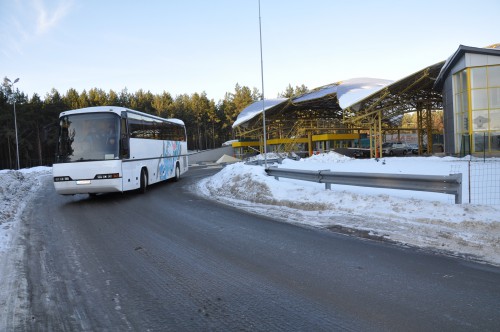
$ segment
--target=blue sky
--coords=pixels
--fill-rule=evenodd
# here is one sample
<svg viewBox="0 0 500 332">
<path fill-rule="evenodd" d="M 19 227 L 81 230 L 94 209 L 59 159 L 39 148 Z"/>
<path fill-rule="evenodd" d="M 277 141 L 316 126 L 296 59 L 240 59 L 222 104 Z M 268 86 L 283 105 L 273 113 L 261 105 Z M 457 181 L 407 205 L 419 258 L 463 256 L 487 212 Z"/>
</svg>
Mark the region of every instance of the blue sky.
<svg viewBox="0 0 500 332">
<path fill-rule="evenodd" d="M 63 94 L 70 88 L 80 91 L 96 88 L 118 92 L 125 88 L 131 93 L 141 89 L 155 93 L 169 92 L 173 96 L 205 91 L 209 99 L 222 100 L 226 92 L 233 92 L 237 83 L 261 90 L 258 0 L 162 0 L 50 0 L 0 0 L 0 77 L 21 78 L 16 87 L 30 96 L 35 92 L 43 98 L 53 87 Z M 500 0 L 461 1 L 395 1 L 261 0 L 264 68 L 264 92 L 266 98 L 274 98 L 288 86 L 305 85 L 312 88 L 355 77 L 370 77 L 396 80 L 449 57 L 460 45 L 481 47 L 500 42 Z"/>
</svg>

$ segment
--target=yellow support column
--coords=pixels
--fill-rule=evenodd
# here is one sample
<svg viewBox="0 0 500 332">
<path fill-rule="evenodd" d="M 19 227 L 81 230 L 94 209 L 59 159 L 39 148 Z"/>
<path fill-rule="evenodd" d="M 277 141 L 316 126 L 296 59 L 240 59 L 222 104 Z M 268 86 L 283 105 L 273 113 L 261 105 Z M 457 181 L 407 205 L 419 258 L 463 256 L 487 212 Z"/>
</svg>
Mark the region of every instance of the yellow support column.
<svg viewBox="0 0 500 332">
<path fill-rule="evenodd" d="M 417 112 L 416 110 L 417 116 L 417 127 L 418 141 L 419 155 L 421 155 L 423 151 L 422 152 L 423 142 L 423 121 L 422 110 L 422 106 L 419 102 L 417 105 Z"/>
<path fill-rule="evenodd" d="M 426 121 L 427 141 L 427 152 L 430 154 L 434 153 L 433 152 L 433 148 L 432 129 L 432 113 L 431 106 L 429 105 L 428 104 L 425 111 L 426 115 Z"/>
<path fill-rule="evenodd" d="M 308 131 L 308 142 L 309 152 L 309 156 L 312 156 L 313 154 L 313 147 L 312 132 L 310 131 Z"/>
<path fill-rule="evenodd" d="M 382 132 L 382 111 L 379 111 L 378 114 L 378 121 L 379 139 L 378 155 L 377 157 L 381 158 L 382 156 L 383 135 Z"/>
<path fill-rule="evenodd" d="M 376 146 L 376 142 L 373 142 L 372 138 L 374 134 L 373 127 L 372 123 L 370 123 L 369 130 L 369 134 L 370 152 L 370 158 L 373 158 L 375 154 Z"/>
</svg>

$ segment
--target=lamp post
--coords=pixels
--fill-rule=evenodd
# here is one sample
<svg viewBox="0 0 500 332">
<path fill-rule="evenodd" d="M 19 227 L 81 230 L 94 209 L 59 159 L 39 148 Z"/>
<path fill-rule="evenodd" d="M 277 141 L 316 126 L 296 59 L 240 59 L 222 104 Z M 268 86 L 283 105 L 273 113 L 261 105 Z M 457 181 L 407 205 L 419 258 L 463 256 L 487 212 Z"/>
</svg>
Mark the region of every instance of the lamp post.
<svg viewBox="0 0 500 332">
<path fill-rule="evenodd" d="M 261 16 L 261 13 L 260 0 L 258 1 L 259 9 L 259 25 L 260 47 L 261 69 L 261 73 L 262 95 L 262 107 L 263 129 L 263 135 L 264 155 L 265 169 L 269 168 L 268 167 L 267 162 L 267 142 L 266 123 L 265 106 L 264 91 L 264 82 L 263 65 L 262 42 Z"/>
<path fill-rule="evenodd" d="M 16 100 L 15 95 L 14 97 L 14 102 L 13 106 L 14 112 L 15 134 L 16 142 L 16 148 L 17 166 L 17 170 L 19 170 L 20 169 L 19 154 L 18 131 L 17 128 L 17 123 L 15 106 Z M 19 78 L 17 78 L 12 82 L 6 77 L 5 76 L 4 82 L 7 87 L 8 85 L 13 94 L 12 89 L 13 85 L 19 81 Z"/>
</svg>

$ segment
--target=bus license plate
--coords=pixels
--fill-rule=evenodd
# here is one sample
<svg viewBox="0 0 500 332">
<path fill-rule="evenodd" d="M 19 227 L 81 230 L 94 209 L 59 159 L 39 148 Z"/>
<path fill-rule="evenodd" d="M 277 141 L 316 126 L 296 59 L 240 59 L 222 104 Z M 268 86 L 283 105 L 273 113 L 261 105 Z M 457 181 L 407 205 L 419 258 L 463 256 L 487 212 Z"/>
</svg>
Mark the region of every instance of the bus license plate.
<svg viewBox="0 0 500 332">
<path fill-rule="evenodd" d="M 91 184 L 91 181 L 89 180 L 80 180 L 76 181 L 76 184 L 79 185 L 87 185 Z"/>
</svg>

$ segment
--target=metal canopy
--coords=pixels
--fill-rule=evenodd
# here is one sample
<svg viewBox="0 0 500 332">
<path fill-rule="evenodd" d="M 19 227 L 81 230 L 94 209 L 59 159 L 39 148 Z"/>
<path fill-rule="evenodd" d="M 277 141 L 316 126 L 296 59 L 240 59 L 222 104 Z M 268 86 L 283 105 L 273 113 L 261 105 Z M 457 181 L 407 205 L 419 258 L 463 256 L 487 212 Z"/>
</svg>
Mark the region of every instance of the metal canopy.
<svg viewBox="0 0 500 332">
<path fill-rule="evenodd" d="M 231 127 L 235 128 L 253 119 L 259 115 L 263 113 L 264 109 L 267 113 L 268 112 L 275 108 L 279 107 L 283 107 L 283 104 L 288 100 L 285 98 L 280 98 L 276 99 L 270 99 L 257 101 L 251 104 L 241 111 L 236 120 Z"/>
<path fill-rule="evenodd" d="M 442 95 L 433 89 L 435 81 L 439 74 L 445 62 L 443 61 L 427 67 L 396 82 L 381 79 L 365 78 L 352 79 L 334 83 L 317 88 L 303 95 L 282 101 L 266 103 L 266 123 L 268 139 L 273 138 L 292 138 L 296 140 L 306 136 L 310 139 L 311 135 L 329 133 L 334 134 L 357 133 L 361 130 L 369 131 L 369 135 L 374 138 L 375 146 L 370 142 L 371 157 L 375 157 L 377 148 L 381 151 L 382 139 L 382 130 L 398 127 L 404 113 L 417 111 L 418 139 L 419 145 L 423 145 L 424 126 L 427 130 L 427 143 L 432 153 L 431 129 L 431 111 L 442 109 Z M 249 109 L 262 108 L 262 100 L 249 106 L 242 112 L 232 127 L 237 130 L 237 136 L 262 141 L 262 111 L 252 113 Z M 293 147 L 292 143 L 285 146 L 285 150 Z"/>
<path fill-rule="evenodd" d="M 319 87 L 305 94 L 287 100 L 283 98 L 277 99 L 266 100 L 265 105 L 266 115 L 271 122 L 273 118 L 282 117 L 289 119 L 308 119 L 321 118 L 336 119 L 340 120 L 345 119 L 345 113 L 343 109 L 347 106 L 350 110 L 357 109 L 359 104 L 366 100 L 365 95 L 373 96 L 394 81 L 370 78 L 355 78 Z M 257 101 L 246 108 L 239 114 L 237 119 L 233 124 L 233 129 L 241 126 L 248 128 L 260 125 L 262 110 L 262 101 Z M 353 101 L 357 103 L 353 105 L 350 105 Z"/>
<path fill-rule="evenodd" d="M 416 111 L 422 105 L 430 106 L 434 109 L 442 109 L 442 95 L 433 89 L 434 83 L 445 61 L 442 61 L 421 70 L 389 85 L 375 93 L 344 109 L 344 121 L 351 123 L 360 123 L 364 122 L 372 116 L 381 111 L 382 120 L 388 121 L 404 114 L 404 113 Z"/>
</svg>

